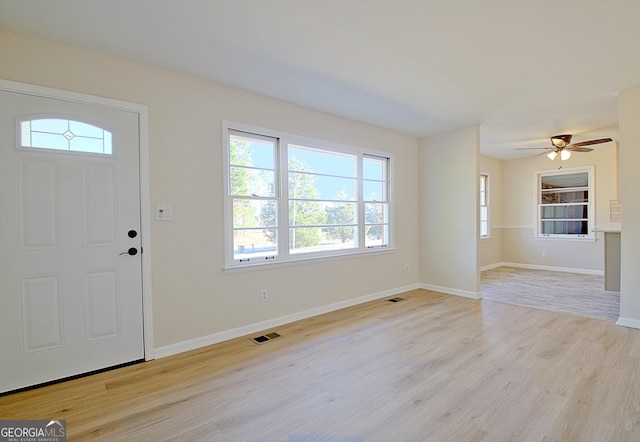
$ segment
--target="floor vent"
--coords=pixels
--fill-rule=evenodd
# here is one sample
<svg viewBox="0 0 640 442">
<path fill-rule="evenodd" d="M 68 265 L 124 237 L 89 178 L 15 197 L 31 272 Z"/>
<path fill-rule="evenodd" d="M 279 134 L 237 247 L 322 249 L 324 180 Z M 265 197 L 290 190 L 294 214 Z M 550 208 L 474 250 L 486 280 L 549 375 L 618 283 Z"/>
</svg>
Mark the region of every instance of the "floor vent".
<svg viewBox="0 0 640 442">
<path fill-rule="evenodd" d="M 388 299 L 388 302 L 395 302 L 393 303 L 403 301 L 407 300 L 405 298 L 397 297 L 396 298 Z"/>
<path fill-rule="evenodd" d="M 268 334 L 252 338 L 251 340 L 255 343 L 258 344 L 262 344 L 274 339 L 278 338 L 282 336 L 275 332 L 273 332 Z"/>
</svg>

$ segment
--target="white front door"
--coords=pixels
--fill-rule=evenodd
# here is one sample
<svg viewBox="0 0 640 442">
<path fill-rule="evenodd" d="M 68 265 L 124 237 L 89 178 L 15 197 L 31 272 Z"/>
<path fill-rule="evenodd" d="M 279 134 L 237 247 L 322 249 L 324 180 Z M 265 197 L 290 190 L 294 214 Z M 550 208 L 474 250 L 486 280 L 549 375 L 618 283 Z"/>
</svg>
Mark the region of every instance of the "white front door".
<svg viewBox="0 0 640 442">
<path fill-rule="evenodd" d="M 0 393 L 138 360 L 144 359 L 140 222 L 139 117 L 137 113 L 100 106 L 0 90 Z"/>
</svg>

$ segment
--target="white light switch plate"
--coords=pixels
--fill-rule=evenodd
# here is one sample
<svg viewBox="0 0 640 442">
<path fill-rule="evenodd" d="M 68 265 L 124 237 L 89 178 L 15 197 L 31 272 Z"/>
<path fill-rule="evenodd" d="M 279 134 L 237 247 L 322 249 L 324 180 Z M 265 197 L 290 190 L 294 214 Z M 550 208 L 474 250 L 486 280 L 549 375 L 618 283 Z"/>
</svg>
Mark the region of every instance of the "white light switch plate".
<svg viewBox="0 0 640 442">
<path fill-rule="evenodd" d="M 155 208 L 155 219 L 161 221 L 171 221 L 172 219 L 172 208 L 171 206 L 163 205 L 156 205 Z"/>
</svg>

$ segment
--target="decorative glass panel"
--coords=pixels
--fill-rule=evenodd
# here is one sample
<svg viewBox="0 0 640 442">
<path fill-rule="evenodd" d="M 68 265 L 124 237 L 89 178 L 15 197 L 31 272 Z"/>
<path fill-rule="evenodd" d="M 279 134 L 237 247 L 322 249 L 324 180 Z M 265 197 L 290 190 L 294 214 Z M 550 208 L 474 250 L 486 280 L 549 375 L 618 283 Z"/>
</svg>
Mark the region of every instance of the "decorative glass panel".
<svg viewBox="0 0 640 442">
<path fill-rule="evenodd" d="M 46 118 L 20 121 L 20 147 L 37 148 L 112 155 L 113 151 L 112 133 L 99 127 L 77 121 L 65 119 Z"/>
</svg>

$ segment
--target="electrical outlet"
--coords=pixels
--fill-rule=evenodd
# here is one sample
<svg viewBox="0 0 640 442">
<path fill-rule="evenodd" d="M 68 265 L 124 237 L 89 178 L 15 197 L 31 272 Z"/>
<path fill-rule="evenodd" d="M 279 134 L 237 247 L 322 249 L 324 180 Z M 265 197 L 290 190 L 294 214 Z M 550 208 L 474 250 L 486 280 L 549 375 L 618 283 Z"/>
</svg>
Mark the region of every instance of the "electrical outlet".
<svg viewBox="0 0 640 442">
<path fill-rule="evenodd" d="M 260 292 L 260 298 L 261 302 L 267 302 L 268 300 L 268 293 L 267 289 L 261 289 Z"/>
<path fill-rule="evenodd" d="M 410 270 L 410 269 L 409 265 L 405 265 L 405 272 L 409 272 Z"/>
<path fill-rule="evenodd" d="M 547 250 L 542 250 L 541 252 L 541 256 L 544 257 L 548 256 L 547 255 Z"/>
</svg>

